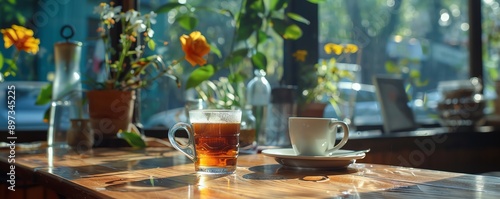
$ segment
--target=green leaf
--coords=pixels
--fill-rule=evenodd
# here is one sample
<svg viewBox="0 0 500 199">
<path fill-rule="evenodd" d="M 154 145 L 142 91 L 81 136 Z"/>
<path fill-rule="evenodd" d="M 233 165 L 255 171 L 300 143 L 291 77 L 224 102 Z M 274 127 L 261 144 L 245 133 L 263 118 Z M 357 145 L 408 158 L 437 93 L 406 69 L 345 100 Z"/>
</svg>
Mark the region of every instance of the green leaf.
<svg viewBox="0 0 500 199">
<path fill-rule="evenodd" d="M 13 71 L 17 71 L 18 69 L 16 63 L 15 64 L 14 60 L 10 59 L 5 59 L 5 62 L 8 66 L 9 64 L 10 69 Z"/>
<path fill-rule="evenodd" d="M 225 9 L 220 9 L 212 7 L 206 6 L 196 6 L 196 11 L 205 11 L 212 12 L 216 14 L 228 15 L 232 15 L 229 10 Z"/>
<path fill-rule="evenodd" d="M 224 9 L 218 9 L 218 13 L 216 14 L 222 14 L 220 15 L 231 17 L 229 18 L 235 19 L 235 16 L 233 12 L 230 11 L 232 10 Z"/>
<path fill-rule="evenodd" d="M 2 7 L 1 8 L 4 14 L 5 12 L 8 16 L 9 15 L 14 12 L 16 12 L 13 10 L 15 10 L 13 6 L 8 4 L 7 4 Z M 1 1 L 0 3 L 2 3 Z"/>
<path fill-rule="evenodd" d="M 242 48 L 240 49 L 236 50 L 230 54 L 232 55 L 230 56 L 240 56 L 245 57 L 247 56 L 250 49 L 248 48 Z"/>
<path fill-rule="evenodd" d="M 253 29 L 249 26 L 240 26 L 240 28 L 238 28 L 236 35 L 237 33 L 237 41 L 241 41 L 246 40 L 251 36 L 254 31 L 254 29 Z"/>
<path fill-rule="evenodd" d="M 118 132 L 116 137 L 126 140 L 129 144 L 130 145 L 135 148 L 144 148 L 146 147 L 146 143 L 139 134 L 131 132 Z"/>
<path fill-rule="evenodd" d="M 228 55 L 224 62 L 224 66 L 227 66 L 239 63 L 240 62 L 245 58 L 247 57 L 249 50 L 248 48 L 241 48 L 243 49 L 239 49 L 232 52 Z"/>
<path fill-rule="evenodd" d="M 493 79 L 498 79 L 499 75 L 498 71 L 496 69 L 490 70 L 492 69 L 488 70 L 490 72 L 488 72 L 492 80 Z"/>
<path fill-rule="evenodd" d="M 252 20 L 250 24 L 251 24 L 251 26 L 254 30 L 254 31 L 262 29 L 262 27 L 264 23 L 264 19 L 260 15 L 256 15 L 251 18 Z"/>
<path fill-rule="evenodd" d="M 420 75 L 420 71 L 416 70 L 411 70 L 410 73 L 410 78 L 420 78 L 421 74 Z"/>
<path fill-rule="evenodd" d="M 421 79 L 416 79 L 415 84 L 418 88 L 419 87 L 426 86 L 429 82 L 429 80 L 427 79 L 424 81 L 419 80 Z"/>
<path fill-rule="evenodd" d="M 184 5 L 177 2 L 171 2 L 173 3 L 168 3 L 161 6 L 153 12 L 159 13 L 158 14 L 162 13 L 166 13 L 178 7 L 182 6 Z"/>
<path fill-rule="evenodd" d="M 270 0 L 269 7 L 270 10 L 275 10 L 277 11 L 282 9 L 283 8 L 284 8 L 288 1 L 286 0 Z"/>
<path fill-rule="evenodd" d="M 405 92 L 408 93 L 409 93 L 409 91 L 412 87 L 412 85 L 411 84 L 407 84 L 405 87 Z M 409 97 L 411 101 L 411 96 L 409 96 Z"/>
<path fill-rule="evenodd" d="M 188 15 L 184 15 L 179 17 L 175 20 L 179 23 L 180 26 L 186 30 L 190 31 L 194 30 L 194 29 L 198 23 L 197 17 L 196 19 L 195 17 Z"/>
<path fill-rule="evenodd" d="M 261 30 L 259 30 L 258 33 L 258 40 L 259 44 L 265 43 L 267 41 L 268 37 L 268 35 L 266 34 L 267 33 Z"/>
<path fill-rule="evenodd" d="M 8 0 L 8 2 L 12 4 L 16 4 L 16 0 Z"/>
<path fill-rule="evenodd" d="M 395 74 L 399 74 L 399 70 L 396 64 L 392 61 L 387 61 L 385 64 L 385 68 L 388 73 Z"/>
<path fill-rule="evenodd" d="M 265 55 L 263 53 L 259 52 L 258 52 L 252 56 L 251 59 L 253 66 L 259 69 L 266 70 L 267 63 L 267 59 Z"/>
<path fill-rule="evenodd" d="M 3 67 L 4 61 L 4 58 L 2 54 L 0 52 L 0 71 Z"/>
<path fill-rule="evenodd" d="M 264 13 L 265 11 L 265 5 L 263 0 L 255 0 L 253 1 L 247 1 L 247 5 L 246 6 L 247 10 L 250 10 L 254 12 L 254 13 L 257 12 Z"/>
<path fill-rule="evenodd" d="M 21 25 L 25 25 L 26 21 L 26 18 L 20 13 L 16 13 L 16 17 L 18 21 L 20 24 Z"/>
<path fill-rule="evenodd" d="M 43 118 L 43 121 L 49 123 L 49 121 L 51 109 L 52 106 L 47 106 L 49 107 L 45 110 Z"/>
<path fill-rule="evenodd" d="M 154 50 L 156 45 L 153 39 L 149 39 L 147 43 L 148 47 L 150 50 Z"/>
<path fill-rule="evenodd" d="M 42 87 L 39 93 L 35 102 L 35 105 L 44 105 L 50 103 L 52 99 L 52 95 L 53 83 L 49 83 Z"/>
<path fill-rule="evenodd" d="M 316 4 L 325 2 L 327 0 L 307 0 L 308 2 Z"/>
<path fill-rule="evenodd" d="M 285 30 L 287 26 L 287 23 L 282 19 L 276 18 L 272 18 L 271 20 L 273 25 L 272 27 L 275 32 L 279 35 L 281 35 L 281 36 L 285 34 Z"/>
<path fill-rule="evenodd" d="M 215 70 L 213 66 L 211 65 L 205 65 L 207 66 L 200 67 L 196 69 L 192 72 L 188 78 L 186 85 L 186 89 L 193 88 L 197 86 L 204 81 L 209 79 L 214 73 Z"/>
<path fill-rule="evenodd" d="M 300 38 L 302 35 L 302 31 L 300 27 L 297 25 L 293 24 L 289 26 L 285 29 L 285 32 L 283 36 L 284 39 L 296 40 Z"/>
<path fill-rule="evenodd" d="M 298 22 L 299 22 L 309 25 L 310 23 L 311 22 L 307 19 L 298 14 L 289 12 L 288 14 L 287 12 L 287 16 L 292 19 Z"/>
<path fill-rule="evenodd" d="M 245 75 L 244 75 L 240 73 L 233 73 L 228 76 L 228 78 L 229 82 L 234 83 L 244 82 L 246 78 Z"/>
<path fill-rule="evenodd" d="M 217 58 L 222 58 L 222 55 L 220 50 L 216 45 L 210 44 L 209 43 L 210 47 L 210 51 L 217 55 L 219 57 Z"/>
<path fill-rule="evenodd" d="M 10 13 L 7 13 L 5 17 L 5 20 L 8 21 L 12 21 L 13 19 L 13 17 L 14 15 Z"/>
<path fill-rule="evenodd" d="M 282 11 L 271 11 L 267 17 L 268 21 L 270 19 L 276 18 L 274 19 L 279 19 L 283 20 L 285 19 L 285 15 L 286 13 Z"/>
<path fill-rule="evenodd" d="M 262 19 L 256 16 L 252 16 L 248 14 L 244 14 L 240 19 L 239 24 L 237 31 L 237 41 L 247 40 L 253 33 L 255 30 L 259 30 L 262 24 Z"/>
<path fill-rule="evenodd" d="M 154 179 L 154 178 L 151 174 L 150 179 L 150 184 L 154 187 L 155 186 Z"/>
<path fill-rule="evenodd" d="M 223 62 L 222 66 L 226 68 L 228 67 L 236 64 L 241 62 L 243 59 L 243 57 L 227 57 Z"/>
</svg>

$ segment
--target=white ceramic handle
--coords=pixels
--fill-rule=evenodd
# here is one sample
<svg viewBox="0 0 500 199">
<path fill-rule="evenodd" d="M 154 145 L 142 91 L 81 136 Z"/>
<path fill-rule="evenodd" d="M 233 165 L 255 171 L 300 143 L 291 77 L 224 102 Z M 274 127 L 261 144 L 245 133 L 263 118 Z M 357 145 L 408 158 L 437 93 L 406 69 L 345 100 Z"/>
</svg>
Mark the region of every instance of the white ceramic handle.
<svg viewBox="0 0 500 199">
<path fill-rule="evenodd" d="M 183 122 L 180 122 L 176 124 L 169 130 L 168 135 L 169 140 L 173 147 L 181 152 L 194 162 L 198 161 L 197 160 L 197 157 L 194 144 L 194 132 L 191 125 Z M 188 141 L 187 145 L 183 146 L 179 145 L 175 140 L 175 134 L 178 129 L 183 129 L 187 132 L 188 136 Z"/>
<path fill-rule="evenodd" d="M 332 119 L 330 122 L 330 128 L 332 128 L 332 133 L 337 133 L 337 132 L 333 130 L 337 128 L 335 127 L 339 125 L 342 127 L 344 135 L 341 141 L 331 149 L 327 150 L 325 154 L 329 154 L 339 149 L 345 145 L 348 140 L 349 134 L 349 129 L 346 123 L 342 121 L 339 121 L 335 119 Z M 335 143 L 335 140 L 334 141 Z"/>
</svg>

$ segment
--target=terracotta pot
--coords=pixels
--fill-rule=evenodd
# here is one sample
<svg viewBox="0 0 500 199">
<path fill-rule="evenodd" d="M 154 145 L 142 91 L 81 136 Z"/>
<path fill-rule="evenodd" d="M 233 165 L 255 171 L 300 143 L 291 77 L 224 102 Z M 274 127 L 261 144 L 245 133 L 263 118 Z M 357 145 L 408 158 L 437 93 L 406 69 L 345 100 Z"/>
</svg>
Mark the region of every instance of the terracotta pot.
<svg viewBox="0 0 500 199">
<path fill-rule="evenodd" d="M 326 108 L 327 104 L 325 103 L 320 103 L 315 102 L 311 103 L 303 104 L 303 105 L 299 107 L 298 116 L 305 117 L 323 117 L 325 108 Z"/>
<path fill-rule="evenodd" d="M 105 139 L 110 138 L 116 138 L 116 135 L 119 130 L 130 131 L 130 128 L 133 114 L 135 95 L 135 91 L 103 90 L 93 90 L 87 92 L 87 95 L 89 107 L 89 115 L 91 126 L 96 137 L 98 136 Z"/>
</svg>

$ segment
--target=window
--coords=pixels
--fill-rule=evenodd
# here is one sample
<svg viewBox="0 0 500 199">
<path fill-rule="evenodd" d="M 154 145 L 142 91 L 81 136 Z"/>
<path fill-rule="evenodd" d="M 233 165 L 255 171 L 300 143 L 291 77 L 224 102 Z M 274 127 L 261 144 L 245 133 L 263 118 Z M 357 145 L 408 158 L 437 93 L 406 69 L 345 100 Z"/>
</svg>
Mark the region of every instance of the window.
<svg viewBox="0 0 500 199">
<path fill-rule="evenodd" d="M 84 42 L 81 57 L 81 68 L 84 72 L 86 65 L 86 61 L 92 56 L 91 47 L 96 38 L 89 34 L 96 31 L 91 29 L 93 6 L 100 2 L 95 0 L 83 1 L 75 1 L 53 0 L 42 1 L 26 0 L 15 0 L 13 1 L 0 1 L 0 11 L 3 15 L 0 18 L 0 28 L 10 28 L 12 24 L 22 25 L 33 30 L 36 38 L 40 38 L 40 51 L 35 55 L 30 55 L 26 53 L 21 53 L 21 57 L 17 63 L 19 70 L 15 77 L 11 76 L 7 77 L 5 82 L 1 84 L 3 92 L 8 84 L 15 83 L 18 90 L 16 113 L 20 114 L 16 124 L 16 130 L 45 130 L 49 127 L 43 120 L 44 111 L 47 109 L 48 105 L 40 106 L 33 105 L 41 87 L 49 81 L 53 80 L 55 67 L 54 62 L 54 44 L 65 40 L 60 36 L 59 31 L 63 25 L 70 24 L 75 28 L 76 32 L 74 36 L 71 40 Z M 0 52 L 8 59 L 14 53 L 13 48 L 8 49 L 4 49 L 3 38 L 0 42 L 1 47 Z M 5 101 L 6 97 L 0 100 Z M 5 121 L 2 126 L 6 125 Z"/>
<path fill-rule="evenodd" d="M 23 25 L 34 30 L 35 36 L 41 41 L 39 54 L 33 55 L 24 55 L 18 65 L 20 70 L 16 77 L 8 77 L 6 82 L 21 81 L 17 84 L 27 81 L 32 82 L 39 86 L 33 87 L 31 83 L 26 83 L 30 89 L 34 89 L 37 93 L 41 86 L 54 79 L 54 44 L 65 40 L 59 35 L 59 31 L 63 25 L 70 24 L 75 28 L 77 34 L 70 40 L 83 42 L 80 67 L 83 81 L 89 78 L 95 78 L 95 72 L 99 66 L 98 61 L 102 59 L 101 44 L 97 33 L 98 17 L 94 12 L 94 8 L 102 1 L 90 0 L 86 1 L 36 0 L 18 0 L 16 1 L 0 1 L 1 12 L 5 17 L 0 18 L 0 28 L 6 28 L 13 24 Z M 160 13 L 157 17 L 157 22 L 153 27 L 155 34 L 154 38 L 159 42 L 155 51 L 163 55 L 166 62 L 182 57 L 183 53 L 180 46 L 179 35 L 190 33 L 173 20 L 176 16 L 190 12 L 199 20 L 196 29 L 202 32 L 212 44 L 217 46 L 221 51 L 222 57 L 227 56 L 231 46 L 234 32 L 234 20 L 229 16 L 202 9 L 189 11 L 184 8 L 167 13 Z M 171 79 L 160 79 L 154 84 L 141 90 L 141 121 L 148 128 L 158 126 L 168 126 L 163 122 L 166 116 L 160 114 L 172 109 L 183 107 L 186 95 L 190 95 L 182 88 L 178 88 Z M 283 74 L 283 41 L 276 36 L 262 48 L 268 57 L 268 64 L 269 68 L 267 77 L 273 85 L 277 85 Z M 188 2 L 191 6 L 226 9 L 234 13 L 240 9 L 242 1 L 234 0 L 212 1 L 194 0 Z M 147 0 L 138 0 L 138 7 L 143 13 L 155 10 L 162 5 L 174 1 L 168 0 L 153 1 Z M 182 73 L 181 82 L 185 84 L 188 74 L 193 68 L 183 61 L 178 68 L 178 72 Z M 209 58 L 209 63 L 222 66 L 222 59 L 212 54 Z M 228 75 L 228 69 L 222 69 L 216 73 L 215 78 Z M 247 73 L 249 77 L 254 75 L 249 62 L 244 62 L 244 67 L 248 68 Z M 44 107 L 35 114 L 40 117 L 39 124 L 44 126 L 42 118 Z M 1 49 L 2 54 L 7 56 L 13 53 L 12 49 Z M 153 116 L 163 121 L 155 124 L 149 123 Z M 36 99 L 31 93 L 30 103 Z M 160 45 L 162 41 L 169 43 L 165 46 Z"/>
<path fill-rule="evenodd" d="M 412 97 L 413 107 L 419 110 L 430 108 L 435 97 L 438 81 L 464 79 L 470 76 L 469 57 L 469 0 L 438 0 L 434 1 L 400 0 L 324 0 L 317 6 L 292 6 L 289 11 L 301 14 L 312 21 L 313 26 L 302 26 L 306 38 L 295 43 L 304 46 L 314 46 L 310 53 L 320 59 L 328 59 L 322 48 L 325 43 L 354 43 L 360 47 L 359 57 L 344 61 L 360 64 L 359 83 L 371 85 L 371 75 L 380 74 L 400 73 L 406 79 L 417 78 L 420 84 L 408 84 L 408 91 Z M 59 29 L 66 24 L 71 24 L 76 28 L 76 33 L 72 40 L 84 42 L 81 65 L 84 80 L 89 77 L 94 66 L 93 58 L 97 55 L 98 37 L 96 33 L 97 19 L 92 9 L 101 2 L 94 0 L 80 1 L 46 0 L 42 1 L 30 0 L 18 0 L 16 1 L 0 1 L 0 28 L 5 28 L 13 24 L 22 24 L 35 30 L 35 36 L 41 40 L 40 52 L 36 56 L 24 55 L 19 65 L 20 71 L 16 77 L 9 77 L 6 81 L 31 81 L 29 85 L 45 83 L 52 80 L 54 71 L 53 44 L 63 40 L 59 34 Z M 482 27 L 485 50 L 483 58 L 484 64 L 485 95 L 495 97 L 493 80 L 499 79 L 498 66 L 500 62 L 498 34 L 499 0 L 482 0 Z M 148 123 L 154 116 L 166 118 L 157 114 L 183 106 L 186 94 L 184 89 L 179 89 L 167 78 L 141 91 L 142 108 L 141 121 L 149 128 L 156 126 Z M 288 63 L 293 52 L 287 42 L 274 38 L 271 46 L 265 46 L 269 66 L 268 75 L 272 86 L 277 86 L 282 77 L 290 84 L 297 84 L 301 72 Z M 230 49 L 234 26 L 230 17 L 203 10 L 198 10 L 194 13 L 199 20 L 197 29 L 203 32 L 211 42 L 219 47 L 224 57 Z M 188 10 L 181 10 L 157 15 L 158 23 L 154 25 L 156 40 L 170 42 L 167 46 L 157 46 L 156 51 L 162 53 L 167 60 L 182 56 L 178 39 L 180 35 L 188 33 L 172 20 L 177 15 Z M 200 0 L 189 0 L 189 4 L 193 5 L 227 9 L 234 12 L 240 8 L 242 1 L 234 0 L 206 1 Z M 139 0 L 139 7 L 142 12 L 154 10 L 170 0 L 153 1 L 149 0 Z M 221 64 L 222 59 L 211 55 L 209 62 L 216 64 Z M 12 55 L 12 49 L 0 48 L 4 56 Z M 183 75 L 193 69 L 183 62 Z M 363 101 L 370 101 L 370 92 L 362 95 Z M 217 76 L 227 75 L 228 70 L 220 70 Z M 420 119 L 428 118 L 425 111 Z M 318 29 L 306 27 L 313 27 L 316 22 Z M 303 1 L 293 0 L 293 4 Z M 183 81 L 188 77 L 184 75 Z"/>
<path fill-rule="evenodd" d="M 500 53 L 500 39 L 499 34 L 500 28 L 499 24 L 500 16 L 500 1 L 496 0 L 483 0 L 481 9 L 482 17 L 482 29 L 484 37 L 483 42 L 484 49 L 483 52 L 484 76 L 485 88 L 485 93 L 491 98 L 496 97 L 495 86 L 494 81 L 499 79 Z"/>
<path fill-rule="evenodd" d="M 469 78 L 469 53 L 468 45 L 469 21 L 467 0 L 435 1 L 368 0 L 355 1 L 325 0 L 319 7 L 319 59 L 328 58 L 323 49 L 323 45 L 330 42 L 342 44 L 351 43 L 358 45 L 360 49 L 358 56 L 348 61 L 361 65 L 360 78 L 361 84 L 372 84 L 372 76 L 378 74 L 399 74 L 405 79 L 406 89 L 412 102 L 410 106 L 418 113 L 416 118 L 422 122 L 430 118 L 432 113 L 424 110 L 435 104 L 438 81 L 443 81 Z"/>
<path fill-rule="evenodd" d="M 214 65 L 219 69 L 212 78 L 213 79 L 223 76 L 227 77 L 230 71 L 229 67 L 242 67 L 249 80 L 253 75 L 252 64 L 248 61 L 244 61 L 237 66 L 233 65 L 225 66 L 224 58 L 228 56 L 231 51 L 243 47 L 238 44 L 232 48 L 235 31 L 235 24 L 234 19 L 230 15 L 213 12 L 217 9 L 224 9 L 228 10 L 234 14 L 239 12 L 242 2 L 238 0 L 204 1 L 202 0 L 193 0 L 187 2 L 191 8 L 191 11 L 185 8 L 175 9 L 167 13 L 159 13 L 157 19 L 158 23 L 154 25 L 156 39 L 168 41 L 168 45 L 156 49 L 161 52 L 167 60 L 179 58 L 183 55 L 180 45 L 179 36 L 183 34 L 188 34 L 191 32 L 184 29 L 180 24 L 174 21 L 178 16 L 189 15 L 195 16 L 198 21 L 197 25 L 195 29 L 201 31 L 210 43 L 218 47 L 221 52 L 221 57 L 217 57 L 213 53 L 209 55 L 208 63 Z M 142 112 L 142 121 L 147 128 L 165 127 L 169 127 L 176 123 L 174 119 L 181 120 L 184 114 L 183 109 L 186 98 L 190 97 L 194 94 L 184 89 L 184 85 L 190 73 L 194 69 L 187 63 L 183 61 L 179 66 L 179 70 L 184 70 L 181 80 L 183 86 L 179 90 L 174 83 L 168 80 L 160 80 L 156 84 L 142 90 Z M 273 86 L 278 85 L 280 80 L 283 75 L 283 40 L 277 35 L 273 35 L 267 40 L 272 40 L 259 47 L 259 50 L 265 53 L 267 57 L 267 78 Z M 166 3 L 171 1 L 146 1 L 142 0 L 139 7 L 143 12 L 151 10 L 155 10 Z"/>
</svg>

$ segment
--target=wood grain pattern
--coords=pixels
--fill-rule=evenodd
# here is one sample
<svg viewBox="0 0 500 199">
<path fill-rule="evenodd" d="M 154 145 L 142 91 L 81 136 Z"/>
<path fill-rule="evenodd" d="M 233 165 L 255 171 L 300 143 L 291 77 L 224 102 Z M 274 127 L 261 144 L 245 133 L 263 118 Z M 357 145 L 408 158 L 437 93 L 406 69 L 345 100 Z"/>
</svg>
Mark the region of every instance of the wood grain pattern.
<svg viewBox="0 0 500 199">
<path fill-rule="evenodd" d="M 17 152 L 16 171 L 18 175 L 31 176 L 35 183 L 49 187 L 60 194 L 70 198 L 214 198 L 274 198 L 289 197 L 298 198 L 367 197 L 412 198 L 500 198 L 500 178 L 492 177 L 385 165 L 362 163 L 351 164 L 347 169 L 327 171 L 297 170 L 282 167 L 272 158 L 261 154 L 249 155 L 239 155 L 238 168 L 234 175 L 200 175 L 195 173 L 193 163 L 178 152 L 168 148 L 149 148 L 145 150 L 135 150 L 128 148 L 96 148 L 91 153 L 80 154 L 64 149 L 43 149 Z M 0 157 L 2 172 L 8 167 L 5 150 Z"/>
</svg>

